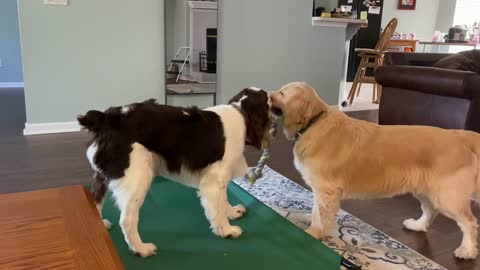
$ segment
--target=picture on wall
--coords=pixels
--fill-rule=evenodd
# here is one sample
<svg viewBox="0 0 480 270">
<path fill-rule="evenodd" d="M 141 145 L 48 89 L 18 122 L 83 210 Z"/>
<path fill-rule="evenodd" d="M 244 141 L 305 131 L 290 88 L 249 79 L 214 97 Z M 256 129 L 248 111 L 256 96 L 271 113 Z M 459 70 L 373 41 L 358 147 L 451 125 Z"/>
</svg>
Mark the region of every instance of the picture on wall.
<svg viewBox="0 0 480 270">
<path fill-rule="evenodd" d="M 398 5 L 398 9 L 407 10 L 415 10 L 416 4 L 416 0 L 397 0 L 399 1 Z"/>
</svg>

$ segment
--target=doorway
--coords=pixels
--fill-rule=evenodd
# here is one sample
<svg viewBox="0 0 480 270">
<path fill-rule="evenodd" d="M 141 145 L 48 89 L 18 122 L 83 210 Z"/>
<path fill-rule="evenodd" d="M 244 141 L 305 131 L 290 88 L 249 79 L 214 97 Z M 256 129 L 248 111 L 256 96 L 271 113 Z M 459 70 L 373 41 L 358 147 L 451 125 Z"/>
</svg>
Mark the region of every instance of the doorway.
<svg viewBox="0 0 480 270">
<path fill-rule="evenodd" d="M 217 15 L 218 5 L 217 1 L 197 1 L 175 0 L 166 0 L 165 15 L 166 21 L 165 25 L 166 41 L 166 87 L 165 104 L 179 106 L 197 106 L 201 108 L 216 105 L 216 97 L 217 75 L 216 67 L 217 59 Z"/>
<path fill-rule="evenodd" d="M 21 51 L 20 41 L 19 22 L 17 4 L 17 0 L 4 0 L 0 2 L 0 136 L 11 135 L 21 135 L 26 121 L 25 110 L 25 101 L 23 83 L 23 77 Z"/>
</svg>

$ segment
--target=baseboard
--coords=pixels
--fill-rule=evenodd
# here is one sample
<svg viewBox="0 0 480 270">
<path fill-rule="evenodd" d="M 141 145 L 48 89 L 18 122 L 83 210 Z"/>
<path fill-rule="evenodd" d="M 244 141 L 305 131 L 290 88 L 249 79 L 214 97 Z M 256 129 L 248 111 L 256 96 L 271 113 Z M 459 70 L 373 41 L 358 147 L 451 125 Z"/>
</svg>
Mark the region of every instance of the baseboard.
<svg viewBox="0 0 480 270">
<path fill-rule="evenodd" d="M 24 86 L 24 82 L 0 82 L 0 88 L 23 88 Z"/>
<path fill-rule="evenodd" d="M 58 133 L 77 132 L 81 130 L 81 128 L 78 122 L 56 122 L 52 123 L 45 123 L 33 124 L 25 123 L 25 128 L 22 133 L 26 136 L 33 135 L 47 134 Z"/>
<path fill-rule="evenodd" d="M 341 106 L 339 105 L 329 105 L 328 107 L 330 108 L 328 109 L 339 110 L 341 109 Z"/>
</svg>

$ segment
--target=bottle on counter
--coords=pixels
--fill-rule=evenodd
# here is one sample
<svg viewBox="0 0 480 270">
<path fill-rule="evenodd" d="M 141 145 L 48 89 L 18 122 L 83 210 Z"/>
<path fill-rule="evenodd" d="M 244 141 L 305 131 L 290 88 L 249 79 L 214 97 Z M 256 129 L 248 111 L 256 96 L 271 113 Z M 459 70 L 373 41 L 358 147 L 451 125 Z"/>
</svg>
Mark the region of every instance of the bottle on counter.
<svg viewBox="0 0 480 270">
<path fill-rule="evenodd" d="M 440 42 L 440 38 L 441 32 L 439 31 L 435 31 L 432 39 L 432 42 Z"/>
<path fill-rule="evenodd" d="M 476 20 L 475 20 L 472 27 L 472 39 L 473 43 L 478 44 L 480 44 L 480 23 Z"/>
</svg>

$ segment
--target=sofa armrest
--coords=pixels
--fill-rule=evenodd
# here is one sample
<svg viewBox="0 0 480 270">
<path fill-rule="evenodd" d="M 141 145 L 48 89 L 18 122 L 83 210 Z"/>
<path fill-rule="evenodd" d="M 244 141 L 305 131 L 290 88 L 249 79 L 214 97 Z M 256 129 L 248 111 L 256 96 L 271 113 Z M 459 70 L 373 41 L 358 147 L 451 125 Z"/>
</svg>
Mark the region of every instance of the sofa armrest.
<svg viewBox="0 0 480 270">
<path fill-rule="evenodd" d="M 473 72 L 461 71 L 437 68 L 429 67 L 403 66 L 384 66 L 377 69 L 375 73 L 375 80 L 384 87 L 389 87 L 401 89 L 406 89 L 435 95 L 456 97 L 469 99 L 480 96 L 480 75 Z"/>
<path fill-rule="evenodd" d="M 394 65 L 418 66 L 431 66 L 440 60 L 452 54 L 436 53 L 415 53 L 393 52 L 389 52 L 385 54 L 384 64 L 387 66 Z"/>
</svg>

